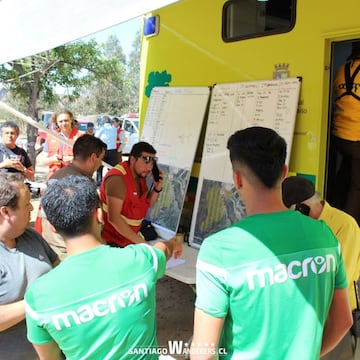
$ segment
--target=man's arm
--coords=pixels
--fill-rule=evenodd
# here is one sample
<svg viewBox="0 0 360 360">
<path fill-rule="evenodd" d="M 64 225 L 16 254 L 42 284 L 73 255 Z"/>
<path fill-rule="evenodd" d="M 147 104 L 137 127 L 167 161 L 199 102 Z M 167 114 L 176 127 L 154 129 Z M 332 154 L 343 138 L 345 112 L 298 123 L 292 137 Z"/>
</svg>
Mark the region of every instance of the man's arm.
<svg viewBox="0 0 360 360">
<path fill-rule="evenodd" d="M 59 258 L 52 263 L 52 267 L 54 268 L 59 265 L 61 261 L 60 260 Z"/>
<path fill-rule="evenodd" d="M 56 342 L 52 341 L 51 342 L 44 344 L 39 345 L 37 344 L 33 344 L 33 346 L 36 351 L 38 355 L 40 360 L 59 360 L 63 359 L 60 348 L 59 347 Z"/>
<path fill-rule="evenodd" d="M 224 322 L 224 318 L 217 318 L 212 316 L 197 308 L 196 307 L 194 315 L 194 329 L 190 352 L 192 360 L 208 360 L 216 358 L 216 349 L 217 349 Z"/>
<path fill-rule="evenodd" d="M 30 167 L 26 168 L 25 166 L 22 171 L 23 171 L 24 176 L 31 181 L 35 180 L 34 179 L 35 173 L 31 165 Z"/>
<path fill-rule="evenodd" d="M 130 226 L 126 223 L 124 219 L 120 216 L 124 201 L 116 197 L 111 196 L 107 196 L 108 213 L 107 214 L 109 223 L 123 236 L 134 243 L 146 243 L 146 241 L 139 235 L 134 232 Z"/>
<path fill-rule="evenodd" d="M 0 305 L 0 331 L 3 331 L 15 325 L 25 319 L 25 311 L 24 300 L 21 300 L 16 302 L 8 304 L 2 305 Z"/>
<path fill-rule="evenodd" d="M 49 155 L 47 151 L 43 150 L 37 157 L 37 163 L 43 166 L 48 166 L 51 164 L 59 161 L 57 153 L 50 156 Z"/>
<path fill-rule="evenodd" d="M 166 257 L 166 260 L 169 260 L 173 254 L 175 259 L 176 259 L 180 257 L 182 253 L 182 242 L 177 241 L 176 237 L 174 237 L 167 241 L 163 241 L 155 243 L 154 247 L 158 248 L 159 250 L 163 251 Z"/>
<path fill-rule="evenodd" d="M 336 347 L 337 345 L 345 335 L 350 328 L 353 322 L 351 309 L 349 301 L 348 293 L 348 289 L 335 289 L 333 298 L 328 315 L 324 328 L 323 335 L 321 351 L 320 355 L 322 356 L 326 354 Z"/>
</svg>

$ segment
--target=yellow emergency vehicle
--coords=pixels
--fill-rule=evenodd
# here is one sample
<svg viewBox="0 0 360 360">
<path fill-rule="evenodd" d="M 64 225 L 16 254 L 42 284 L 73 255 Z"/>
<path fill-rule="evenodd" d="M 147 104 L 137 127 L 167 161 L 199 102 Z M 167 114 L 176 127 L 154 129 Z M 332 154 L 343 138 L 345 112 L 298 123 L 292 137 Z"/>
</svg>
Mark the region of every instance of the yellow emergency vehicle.
<svg viewBox="0 0 360 360">
<path fill-rule="evenodd" d="M 207 86 L 220 83 L 260 80 L 289 77 L 301 77 L 302 81 L 289 167 L 290 173 L 303 175 L 315 181 L 317 189 L 322 193 L 326 193 L 328 161 L 328 140 L 330 132 L 333 97 L 331 84 L 337 67 L 346 60 L 351 51 L 352 41 L 360 38 L 360 24 L 359 20 L 360 2 L 356 0 L 344 0 L 340 3 L 335 0 L 227 0 L 183 0 L 145 16 L 141 55 L 140 112 L 140 120 L 144 120 L 151 90 L 155 86 Z"/>
</svg>

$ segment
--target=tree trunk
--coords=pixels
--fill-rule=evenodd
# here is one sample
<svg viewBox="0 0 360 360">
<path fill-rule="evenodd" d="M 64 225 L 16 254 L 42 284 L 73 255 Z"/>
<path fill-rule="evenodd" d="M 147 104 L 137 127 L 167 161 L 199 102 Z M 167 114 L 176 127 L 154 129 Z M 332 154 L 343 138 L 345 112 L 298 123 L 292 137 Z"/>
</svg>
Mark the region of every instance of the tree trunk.
<svg viewBox="0 0 360 360">
<path fill-rule="evenodd" d="M 40 74 L 39 72 L 34 73 L 32 86 L 29 90 L 29 94 L 28 113 L 33 120 L 38 121 L 37 101 L 38 97 L 39 80 Z M 27 128 L 27 152 L 32 163 L 35 172 L 36 166 L 36 153 L 35 146 L 38 132 L 36 128 L 28 123 Z"/>
</svg>

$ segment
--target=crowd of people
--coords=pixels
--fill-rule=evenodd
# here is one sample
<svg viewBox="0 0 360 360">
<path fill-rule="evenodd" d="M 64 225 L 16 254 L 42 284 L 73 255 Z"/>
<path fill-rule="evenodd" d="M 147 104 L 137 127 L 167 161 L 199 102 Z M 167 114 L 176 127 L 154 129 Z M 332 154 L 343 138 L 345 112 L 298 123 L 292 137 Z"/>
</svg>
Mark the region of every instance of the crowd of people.
<svg viewBox="0 0 360 360">
<path fill-rule="evenodd" d="M 141 222 L 161 195 L 165 174 L 159 169 L 159 177 L 154 177 L 152 170 L 157 163 L 156 150 L 150 143 L 140 141 L 133 146 L 127 160 L 121 158 L 121 138 L 117 119 L 104 118 L 104 124 L 96 131 L 78 132 L 71 111 L 63 110 L 54 114 L 57 137 L 48 136 L 40 160 L 49 167 L 47 188 L 41 198 L 41 205 L 35 229 L 29 227 L 31 206 L 29 189 L 23 180 L 35 178 L 28 156 L 14 145 L 20 130 L 9 121 L 2 128 L 3 147 L 21 155 L 20 159 L 7 158 L 8 150 L 0 148 L 0 242 L 0 358 L 33 359 L 158 359 L 156 332 L 156 283 L 164 274 L 168 258 L 181 256 L 182 244 L 175 238 L 149 245 L 140 232 Z M 271 128 L 251 127 L 230 135 L 227 146 L 232 167 L 234 185 L 246 208 L 247 216 L 231 226 L 206 238 L 201 245 L 196 266 L 196 295 L 193 336 L 190 351 L 191 359 L 213 359 L 217 355 L 225 359 L 318 359 L 324 356 L 334 360 L 340 344 L 349 333 L 353 323 L 352 310 L 356 308 L 354 284 L 358 279 L 360 268 L 360 232 L 356 221 L 349 215 L 330 206 L 316 191 L 313 182 L 300 177 L 287 177 L 286 155 L 287 149 L 284 139 Z M 112 166 L 103 177 L 102 161 Z M 134 356 L 134 349 L 150 349 Z"/>
</svg>

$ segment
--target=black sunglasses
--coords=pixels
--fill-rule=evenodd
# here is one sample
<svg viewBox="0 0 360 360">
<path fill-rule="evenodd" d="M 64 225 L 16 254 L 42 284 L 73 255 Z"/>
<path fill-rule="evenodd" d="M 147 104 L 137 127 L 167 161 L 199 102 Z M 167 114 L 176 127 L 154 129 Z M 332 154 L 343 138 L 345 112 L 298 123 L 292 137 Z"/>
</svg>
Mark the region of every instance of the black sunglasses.
<svg viewBox="0 0 360 360">
<path fill-rule="evenodd" d="M 137 158 L 142 158 L 146 164 L 148 164 L 152 162 L 155 163 L 158 159 L 157 157 L 153 156 L 146 156 L 142 155 Z"/>
</svg>

